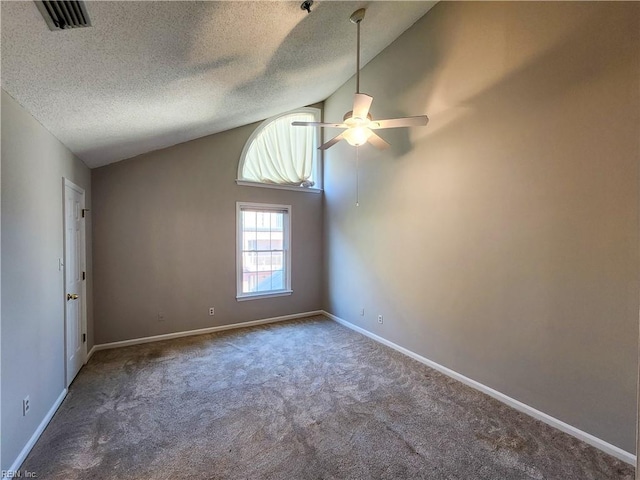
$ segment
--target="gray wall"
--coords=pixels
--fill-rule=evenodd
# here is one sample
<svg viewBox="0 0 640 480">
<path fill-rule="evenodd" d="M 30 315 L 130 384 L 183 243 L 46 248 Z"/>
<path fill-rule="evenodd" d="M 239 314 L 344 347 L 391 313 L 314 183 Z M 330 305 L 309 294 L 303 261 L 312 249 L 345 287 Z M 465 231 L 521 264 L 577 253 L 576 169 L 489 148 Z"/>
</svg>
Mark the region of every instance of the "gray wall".
<svg viewBox="0 0 640 480">
<path fill-rule="evenodd" d="M 258 124 L 253 124 L 172 147 L 92 170 L 93 194 L 96 344 L 202 328 L 317 310 L 321 305 L 322 231 L 322 198 L 320 194 L 241 186 L 235 184 L 239 159 L 245 143 Z M 236 301 L 236 201 L 264 202 L 292 205 L 292 295 L 240 302 Z M 209 306 L 215 306 L 215 317 L 208 316 Z M 160 312 L 165 316 L 162 320 L 157 319 Z"/>
<path fill-rule="evenodd" d="M 384 153 L 364 146 L 360 159 L 360 208 L 355 207 L 355 149 L 341 143 L 325 155 L 325 309 L 366 329 L 624 449 L 635 453 L 638 316 L 638 164 L 640 149 L 640 3 L 441 2 L 363 69 L 361 90 L 374 96 L 373 118 L 429 113 L 431 121 L 427 127 L 381 131 L 393 147 Z M 339 120 L 352 103 L 354 84 L 351 80 L 325 102 L 325 120 Z M 377 324 L 378 313 L 384 314 L 384 325 Z"/>
<path fill-rule="evenodd" d="M 2 90 L 1 103 L 2 137 L 1 218 L 2 252 L 1 315 L 2 469 L 7 469 L 14 461 L 65 387 L 63 272 L 58 270 L 58 259 L 63 257 L 63 204 L 62 177 L 67 178 L 85 189 L 88 209 L 91 201 L 90 170 L 40 124 L 10 96 Z M 92 343 L 91 268 L 91 225 L 87 225 L 88 269 L 88 333 L 90 348 Z M 22 417 L 22 400 L 29 394 L 31 409 L 27 416 Z"/>
</svg>

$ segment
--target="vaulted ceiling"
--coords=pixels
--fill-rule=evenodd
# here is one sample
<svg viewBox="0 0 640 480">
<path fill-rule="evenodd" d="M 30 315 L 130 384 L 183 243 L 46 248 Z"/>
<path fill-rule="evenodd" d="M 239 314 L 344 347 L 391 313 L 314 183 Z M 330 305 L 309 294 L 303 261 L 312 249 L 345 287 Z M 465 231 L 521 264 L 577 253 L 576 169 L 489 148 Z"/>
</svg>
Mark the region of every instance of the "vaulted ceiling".
<svg viewBox="0 0 640 480">
<path fill-rule="evenodd" d="M 356 29 L 348 18 L 355 9 L 367 6 L 367 15 L 362 25 L 362 62 L 368 62 L 429 10 L 435 2 L 340 2 L 316 0 L 310 15 L 300 9 L 300 2 L 243 1 L 199 2 L 171 1 L 89 1 L 86 5 L 93 27 L 50 32 L 34 2 L 2 2 L 1 21 L 1 86 L 90 167 L 95 167 L 260 120 L 285 111 L 324 100 L 354 74 Z M 366 78 L 362 78 L 362 89 L 366 92 Z"/>
</svg>

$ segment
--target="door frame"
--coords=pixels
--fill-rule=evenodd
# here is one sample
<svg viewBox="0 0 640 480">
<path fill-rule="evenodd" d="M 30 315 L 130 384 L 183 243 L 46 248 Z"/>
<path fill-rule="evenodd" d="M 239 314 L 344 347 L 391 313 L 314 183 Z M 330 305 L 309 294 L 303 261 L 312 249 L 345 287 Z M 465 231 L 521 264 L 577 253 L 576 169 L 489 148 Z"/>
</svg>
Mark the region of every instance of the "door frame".
<svg viewBox="0 0 640 480">
<path fill-rule="evenodd" d="M 64 306 L 63 310 L 64 354 L 65 386 L 68 388 L 70 384 L 68 377 L 67 334 L 66 281 L 67 250 L 66 246 L 67 236 L 66 226 L 67 192 L 66 188 L 68 187 L 74 190 L 81 195 L 82 199 L 81 210 L 86 209 L 86 193 L 84 189 L 63 176 L 62 180 L 63 200 L 63 265 L 63 292 Z M 81 325 L 84 338 L 82 349 L 82 361 L 83 365 L 87 363 L 87 296 L 86 273 L 82 283 L 81 297 L 82 301 L 81 310 Z M 87 259 L 86 242 L 86 221 L 81 222 L 81 257 L 79 260 L 82 265 L 82 270 L 86 272 Z"/>
</svg>

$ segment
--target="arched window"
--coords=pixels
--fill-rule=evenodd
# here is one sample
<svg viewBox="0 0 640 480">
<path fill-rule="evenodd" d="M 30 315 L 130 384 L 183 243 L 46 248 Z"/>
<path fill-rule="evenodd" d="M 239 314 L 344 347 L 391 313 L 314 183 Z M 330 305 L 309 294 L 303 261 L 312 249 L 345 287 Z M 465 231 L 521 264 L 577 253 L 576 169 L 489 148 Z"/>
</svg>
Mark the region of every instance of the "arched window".
<svg viewBox="0 0 640 480">
<path fill-rule="evenodd" d="M 316 191 L 319 178 L 318 163 L 319 129 L 311 127 L 295 127 L 290 124 L 295 121 L 320 121 L 320 110 L 316 108 L 302 108 L 267 119 L 258 127 L 245 144 L 239 164 L 237 183 L 241 185 L 268 186 L 276 188 L 312 189 Z"/>
</svg>

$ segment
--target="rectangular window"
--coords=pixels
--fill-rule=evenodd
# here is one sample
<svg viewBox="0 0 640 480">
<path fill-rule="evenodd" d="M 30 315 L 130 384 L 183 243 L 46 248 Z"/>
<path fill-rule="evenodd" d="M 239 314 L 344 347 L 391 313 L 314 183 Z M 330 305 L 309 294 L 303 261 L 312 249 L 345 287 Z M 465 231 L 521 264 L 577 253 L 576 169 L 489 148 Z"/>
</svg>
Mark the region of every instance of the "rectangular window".
<svg viewBox="0 0 640 480">
<path fill-rule="evenodd" d="M 291 294 L 290 263 L 290 226 L 291 206 L 283 205 L 261 204 L 237 202 L 237 300 L 243 300 Z"/>
</svg>

